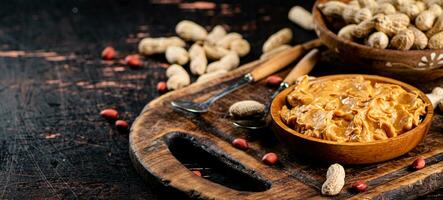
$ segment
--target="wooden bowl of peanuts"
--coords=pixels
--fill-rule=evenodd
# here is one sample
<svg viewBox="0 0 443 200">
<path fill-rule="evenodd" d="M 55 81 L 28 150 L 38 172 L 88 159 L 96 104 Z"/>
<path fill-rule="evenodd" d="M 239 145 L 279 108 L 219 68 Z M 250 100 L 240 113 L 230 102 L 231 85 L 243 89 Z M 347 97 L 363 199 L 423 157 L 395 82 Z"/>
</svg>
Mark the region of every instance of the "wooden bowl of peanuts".
<svg viewBox="0 0 443 200">
<path fill-rule="evenodd" d="M 443 77 L 443 13 L 442 9 L 443 1 L 427 0 L 423 1 L 407 0 L 317 0 L 313 9 L 313 14 L 316 33 L 325 45 L 338 54 L 345 62 L 368 68 L 378 74 L 394 77 L 398 79 L 412 81 L 426 81 Z"/>
<path fill-rule="evenodd" d="M 418 145 L 425 137 L 431 124 L 433 113 L 433 108 L 430 101 L 423 92 L 408 84 L 392 79 L 384 77 L 372 75 L 351 74 L 349 75 L 333 75 L 320 77 L 308 82 L 311 85 L 316 84 L 323 88 L 322 83 L 331 85 L 331 81 L 350 79 L 357 77 L 362 77 L 362 81 L 372 85 L 376 88 L 377 83 L 394 86 L 415 95 L 410 99 L 421 99 L 422 105 L 422 110 L 419 123 L 402 133 L 392 137 L 387 137 L 383 139 L 372 139 L 365 142 L 345 141 L 340 142 L 324 138 L 327 133 L 323 133 L 319 137 L 308 135 L 307 129 L 297 131 L 293 124 L 288 125 L 283 118 L 284 114 L 284 107 L 290 104 L 289 95 L 296 90 L 297 84 L 286 89 L 276 96 L 273 101 L 270 110 L 273 121 L 273 129 L 275 134 L 280 141 L 287 146 L 288 152 L 296 154 L 309 159 L 313 159 L 328 163 L 353 164 L 367 164 L 380 162 L 392 159 L 402 155 L 408 152 Z M 313 125 L 310 127 L 320 126 L 316 118 L 308 119 Z M 297 114 L 297 123 L 301 118 L 297 110 L 290 111 Z M 354 123 L 357 114 L 353 114 L 353 118 L 350 124 Z M 301 108 L 310 108 L 308 104 L 304 104 Z M 321 98 L 321 94 L 316 93 L 316 99 Z M 347 130 L 351 125 L 345 125 L 343 130 Z M 345 137 L 352 138 L 352 133 Z M 337 129 L 331 129 L 333 133 L 339 135 L 334 131 Z M 331 127 L 327 125 L 325 130 Z M 304 92 L 309 91 L 305 88 Z M 338 110 L 332 110 L 333 113 Z M 369 123 L 366 118 L 365 122 Z M 337 118 L 329 118 L 333 120 Z"/>
</svg>

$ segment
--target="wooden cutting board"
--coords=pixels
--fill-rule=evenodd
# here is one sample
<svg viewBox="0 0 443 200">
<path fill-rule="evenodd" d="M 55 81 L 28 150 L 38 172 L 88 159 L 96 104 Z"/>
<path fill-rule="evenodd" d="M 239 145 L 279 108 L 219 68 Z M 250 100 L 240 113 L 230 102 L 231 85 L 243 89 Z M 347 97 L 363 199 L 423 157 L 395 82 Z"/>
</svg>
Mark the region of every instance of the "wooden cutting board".
<svg viewBox="0 0 443 200">
<path fill-rule="evenodd" d="M 292 199 L 325 198 L 319 191 L 324 180 L 328 164 L 315 162 L 307 158 L 296 157 L 285 150 L 279 142 L 275 140 L 271 130 L 252 131 L 236 128 L 231 122 L 227 112 L 230 105 L 236 101 L 250 99 L 265 102 L 274 90 L 262 82 L 248 85 L 224 97 L 210 107 L 210 112 L 198 115 L 188 113 L 174 109 L 170 105 L 171 101 L 177 99 L 193 99 L 197 101 L 202 101 L 221 90 L 234 80 L 257 66 L 260 62 L 256 61 L 245 65 L 218 79 L 202 84 L 195 84 L 183 89 L 166 94 L 148 104 L 133 124 L 130 135 L 130 153 L 134 166 L 143 177 L 154 177 L 164 185 L 179 190 L 191 197 L 207 199 Z M 417 148 L 405 155 L 393 160 L 378 164 L 359 166 L 345 166 L 346 172 L 346 184 L 340 194 L 333 198 L 342 199 L 382 198 L 393 199 L 403 198 L 408 199 L 423 195 L 439 188 L 443 187 L 443 134 L 432 128 L 426 138 Z M 171 153 L 178 141 L 184 141 L 205 152 L 218 162 L 230 168 L 233 173 L 237 173 L 258 185 L 256 188 L 242 191 L 213 182 L 206 178 L 197 176 L 184 165 Z M 267 152 L 277 152 L 280 160 L 276 166 L 267 166 L 261 162 L 261 157 Z M 350 185 L 357 180 L 366 180 L 369 186 L 368 191 L 359 194 L 351 190 Z M 425 157 L 427 164 L 426 168 L 418 171 L 409 170 L 409 166 L 417 156 Z M 245 151 L 234 148 L 230 142 L 237 137 L 248 139 L 250 148 Z M 288 71 L 279 73 L 284 76 Z M 187 152 L 185 148 L 179 151 Z"/>
</svg>

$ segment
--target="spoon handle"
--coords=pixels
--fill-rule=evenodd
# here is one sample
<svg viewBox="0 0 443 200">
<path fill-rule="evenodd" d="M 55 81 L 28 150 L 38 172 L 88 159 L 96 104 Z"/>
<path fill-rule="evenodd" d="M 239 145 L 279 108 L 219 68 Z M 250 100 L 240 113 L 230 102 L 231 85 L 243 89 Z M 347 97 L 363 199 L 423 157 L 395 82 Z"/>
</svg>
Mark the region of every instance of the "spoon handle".
<svg viewBox="0 0 443 200">
<path fill-rule="evenodd" d="M 319 39 L 315 39 L 300 45 L 297 45 L 281 53 L 267 61 L 262 64 L 251 72 L 250 73 L 254 81 L 258 81 L 280 70 L 292 62 L 297 59 L 307 51 L 314 48 L 318 47 L 322 45 L 321 41 Z"/>
<path fill-rule="evenodd" d="M 299 77 L 308 74 L 313 68 L 317 62 L 320 58 L 320 51 L 317 49 L 313 49 L 301 59 L 298 63 L 290 72 L 285 78 L 283 82 L 289 85 L 290 85 L 294 84 Z"/>
<path fill-rule="evenodd" d="M 245 75 L 245 76 L 238 80 L 236 82 L 229 86 L 219 93 L 213 96 L 204 102 L 208 107 L 210 105 L 219 99 L 232 92 L 242 87 L 248 83 L 249 83 L 252 81 L 252 77 L 248 74 Z"/>
</svg>

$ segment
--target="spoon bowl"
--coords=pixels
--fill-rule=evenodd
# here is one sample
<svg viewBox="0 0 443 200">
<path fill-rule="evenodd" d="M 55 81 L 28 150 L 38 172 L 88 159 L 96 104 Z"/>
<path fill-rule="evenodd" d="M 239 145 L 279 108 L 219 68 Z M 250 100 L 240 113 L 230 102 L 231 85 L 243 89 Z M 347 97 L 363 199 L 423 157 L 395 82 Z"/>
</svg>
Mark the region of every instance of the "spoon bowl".
<svg viewBox="0 0 443 200">
<path fill-rule="evenodd" d="M 184 110 L 194 113 L 203 113 L 208 112 L 209 105 L 204 103 L 197 103 L 192 101 L 186 100 L 178 100 L 176 101 L 172 101 L 171 104 L 174 107 Z"/>
<path fill-rule="evenodd" d="M 263 119 L 251 120 L 248 119 L 244 120 L 237 120 L 233 121 L 233 124 L 238 127 L 243 128 L 252 129 L 250 130 L 255 130 L 264 128 L 268 127 L 268 124 L 266 120 L 262 118 Z"/>
</svg>

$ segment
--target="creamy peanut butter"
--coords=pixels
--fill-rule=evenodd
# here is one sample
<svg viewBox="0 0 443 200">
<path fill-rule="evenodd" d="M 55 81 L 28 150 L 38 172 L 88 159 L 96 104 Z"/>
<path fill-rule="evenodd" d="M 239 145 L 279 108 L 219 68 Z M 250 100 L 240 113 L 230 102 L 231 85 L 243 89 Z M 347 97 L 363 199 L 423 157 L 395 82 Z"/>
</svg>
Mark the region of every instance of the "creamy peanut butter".
<svg viewBox="0 0 443 200">
<path fill-rule="evenodd" d="M 421 122 L 421 118 L 426 112 L 426 104 L 416 93 L 407 91 L 399 85 L 384 83 L 375 83 L 364 79 L 361 75 L 356 77 L 338 80 L 333 80 L 315 83 L 310 83 L 307 77 L 304 77 L 294 89 L 287 97 L 287 106 L 285 105 L 280 112 L 281 118 L 288 126 L 301 133 L 310 136 L 321 139 L 340 142 L 368 142 L 395 137 L 417 126 Z"/>
</svg>

